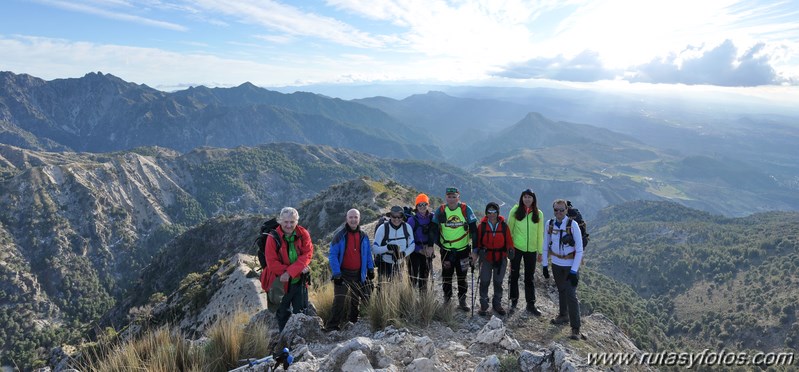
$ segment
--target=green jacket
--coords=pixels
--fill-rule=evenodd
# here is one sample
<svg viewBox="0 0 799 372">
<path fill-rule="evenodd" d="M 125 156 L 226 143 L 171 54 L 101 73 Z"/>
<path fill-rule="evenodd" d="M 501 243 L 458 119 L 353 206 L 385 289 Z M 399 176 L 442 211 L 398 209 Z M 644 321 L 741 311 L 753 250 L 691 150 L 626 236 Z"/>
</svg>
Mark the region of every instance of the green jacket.
<svg viewBox="0 0 799 372">
<path fill-rule="evenodd" d="M 539 222 L 535 224 L 532 220 L 532 213 L 528 214 L 524 219 L 520 221 L 515 218 L 515 212 L 519 206 L 515 205 L 510 211 L 507 220 L 513 240 L 515 248 L 520 251 L 542 253 L 542 246 L 544 239 L 544 227 L 546 223 L 542 210 L 538 210 Z"/>
</svg>

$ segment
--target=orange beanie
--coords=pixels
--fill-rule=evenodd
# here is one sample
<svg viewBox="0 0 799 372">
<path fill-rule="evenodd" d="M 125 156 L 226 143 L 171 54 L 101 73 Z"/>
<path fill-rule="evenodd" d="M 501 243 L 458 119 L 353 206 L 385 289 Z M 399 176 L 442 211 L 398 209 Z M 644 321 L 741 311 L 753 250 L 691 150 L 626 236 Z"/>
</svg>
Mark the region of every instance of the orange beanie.
<svg viewBox="0 0 799 372">
<path fill-rule="evenodd" d="M 429 204 L 429 199 L 427 195 L 423 193 L 420 194 L 416 196 L 415 205 L 417 205 L 424 202 Z"/>
</svg>

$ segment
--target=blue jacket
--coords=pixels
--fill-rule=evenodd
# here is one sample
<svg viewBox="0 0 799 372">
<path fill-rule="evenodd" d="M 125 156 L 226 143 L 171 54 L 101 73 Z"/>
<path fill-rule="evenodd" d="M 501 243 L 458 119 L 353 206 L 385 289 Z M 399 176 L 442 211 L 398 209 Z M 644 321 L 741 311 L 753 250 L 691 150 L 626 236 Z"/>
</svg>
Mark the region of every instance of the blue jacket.
<svg viewBox="0 0 799 372">
<path fill-rule="evenodd" d="M 333 275 L 341 275 L 341 265 L 346 247 L 347 228 L 345 224 L 335 231 L 333 239 L 330 244 L 329 257 L 329 263 Z M 359 232 L 361 236 L 361 271 L 360 269 L 361 282 L 366 282 L 367 270 L 374 270 L 374 263 L 371 251 L 371 245 L 367 234 L 359 227 Z"/>
</svg>

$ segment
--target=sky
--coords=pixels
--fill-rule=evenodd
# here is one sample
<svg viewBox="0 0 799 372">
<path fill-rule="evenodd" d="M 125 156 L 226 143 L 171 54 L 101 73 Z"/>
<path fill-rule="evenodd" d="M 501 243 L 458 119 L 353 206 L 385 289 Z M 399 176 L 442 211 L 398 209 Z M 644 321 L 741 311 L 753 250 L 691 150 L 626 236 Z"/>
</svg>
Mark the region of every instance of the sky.
<svg viewBox="0 0 799 372">
<path fill-rule="evenodd" d="M 98 71 L 163 90 L 174 90 L 194 86 L 229 87 L 248 81 L 260 86 L 405 82 L 471 84 L 517 84 L 549 82 L 669 86 L 752 87 L 768 92 L 797 91 L 799 75 L 799 1 L 677 0 L 475 0 L 338 0 L 316 1 L 228 0 L 3 0 L 0 4 L 0 70 L 29 74 L 46 80 L 75 77 Z"/>
</svg>

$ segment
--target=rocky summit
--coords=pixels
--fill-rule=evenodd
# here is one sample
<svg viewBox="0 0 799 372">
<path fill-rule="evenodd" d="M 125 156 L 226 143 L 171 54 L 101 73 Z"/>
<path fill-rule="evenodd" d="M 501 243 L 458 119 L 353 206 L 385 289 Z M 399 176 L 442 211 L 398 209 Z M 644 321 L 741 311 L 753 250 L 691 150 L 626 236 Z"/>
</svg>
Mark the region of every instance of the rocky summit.
<svg viewBox="0 0 799 372">
<path fill-rule="evenodd" d="M 568 338 L 568 329 L 549 324 L 548 319 L 521 312 L 501 318 L 496 316 L 484 317 L 458 312 L 449 324 L 434 321 L 427 327 L 390 325 L 381 329 L 372 329 L 367 315 L 354 324 L 349 322 L 341 331 L 324 332 L 322 319 L 318 315 L 294 314 L 282 332 L 278 332 L 274 314 L 266 309 L 266 298 L 252 267 L 255 257 L 237 253 L 219 267 L 213 275 L 217 289 L 200 311 L 172 321 L 185 334 L 198 335 L 192 344 L 196 346 L 208 345 L 207 329 L 215 322 L 242 312 L 250 317 L 249 323 L 265 326 L 268 332 L 261 337 L 271 340 L 276 349 L 288 347 L 295 361 L 288 371 L 492 371 L 509 370 L 532 371 L 600 371 L 612 366 L 593 366 L 588 364 L 587 354 L 593 352 L 622 352 L 637 355 L 642 353 L 623 332 L 602 314 L 596 313 L 583 318 L 584 340 L 575 341 Z M 177 291 L 152 308 L 153 316 L 172 311 L 177 304 L 184 303 L 185 293 Z M 556 313 L 556 294 L 550 285 L 538 303 L 546 316 Z M 123 337 L 134 338 L 144 329 L 139 324 L 131 324 Z M 236 371 L 265 371 L 270 364 L 264 363 L 251 366 L 243 366 Z M 68 356 L 59 348 L 61 363 L 55 363 L 65 368 L 76 355 Z"/>
</svg>

